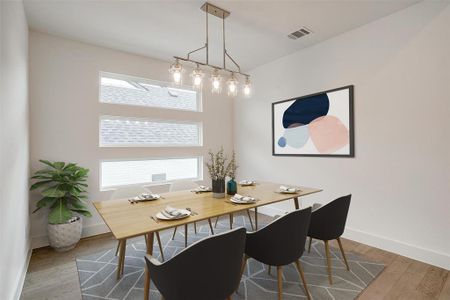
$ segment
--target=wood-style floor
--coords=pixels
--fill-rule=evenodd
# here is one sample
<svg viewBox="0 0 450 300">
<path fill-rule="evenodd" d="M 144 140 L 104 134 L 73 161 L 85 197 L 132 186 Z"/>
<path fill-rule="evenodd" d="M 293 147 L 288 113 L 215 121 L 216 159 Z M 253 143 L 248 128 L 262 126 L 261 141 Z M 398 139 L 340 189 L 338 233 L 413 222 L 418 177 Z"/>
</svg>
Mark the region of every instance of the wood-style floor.
<svg viewBox="0 0 450 300">
<path fill-rule="evenodd" d="M 421 299 L 429 299 L 450 300 L 450 272 L 446 270 L 372 247 L 342 238 L 345 251 L 351 251 L 386 264 L 386 268 L 360 296 L 359 299 L 403 299 L 408 300 Z M 64 253 L 58 253 L 48 247 L 38 249 L 33 251 L 22 294 L 21 299 L 31 299 L 35 300 L 48 299 L 81 299 L 81 295 L 75 259 L 77 257 L 116 247 L 117 243 L 110 233 L 83 239 L 75 249 Z M 261 220 L 266 216 L 258 215 Z"/>
</svg>

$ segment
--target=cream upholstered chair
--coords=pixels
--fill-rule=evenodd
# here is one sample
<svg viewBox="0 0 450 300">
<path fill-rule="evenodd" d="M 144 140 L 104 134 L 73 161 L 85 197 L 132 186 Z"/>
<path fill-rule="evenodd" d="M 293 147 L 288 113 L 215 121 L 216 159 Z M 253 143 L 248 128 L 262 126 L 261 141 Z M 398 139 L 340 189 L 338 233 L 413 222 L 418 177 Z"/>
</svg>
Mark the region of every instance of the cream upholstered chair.
<svg viewBox="0 0 450 300">
<path fill-rule="evenodd" d="M 143 193 L 151 193 L 151 192 L 148 188 L 141 186 L 127 186 L 125 187 L 121 187 L 114 190 L 110 197 L 110 199 L 114 199 L 131 198 L 139 195 Z M 160 250 L 162 260 L 164 261 L 164 258 L 163 249 L 160 237 L 159 232 L 156 232 L 156 235 L 158 243 Z M 118 243 L 116 251 L 116 257 L 118 253 L 122 242 L 126 243 L 126 240 L 120 240 Z M 123 271 L 123 265 L 121 265 L 119 269 Z M 124 260 L 120 263 L 124 264 Z M 146 235 L 143 236 L 146 238 Z M 126 247 L 123 248 L 126 249 Z"/>
<path fill-rule="evenodd" d="M 198 184 L 193 181 L 189 180 L 181 180 L 179 181 L 174 181 L 170 186 L 170 190 L 171 192 L 180 191 L 192 190 L 198 187 Z M 185 247 L 187 246 L 188 228 L 188 224 L 184 224 L 185 236 Z M 208 219 L 209 227 L 210 225 L 211 234 L 214 235 L 211 219 Z M 176 231 L 177 231 L 177 227 L 175 227 L 172 238 L 172 241 L 175 237 Z M 194 221 L 194 229 L 195 235 L 197 232 L 196 221 L 195 223 Z"/>
</svg>

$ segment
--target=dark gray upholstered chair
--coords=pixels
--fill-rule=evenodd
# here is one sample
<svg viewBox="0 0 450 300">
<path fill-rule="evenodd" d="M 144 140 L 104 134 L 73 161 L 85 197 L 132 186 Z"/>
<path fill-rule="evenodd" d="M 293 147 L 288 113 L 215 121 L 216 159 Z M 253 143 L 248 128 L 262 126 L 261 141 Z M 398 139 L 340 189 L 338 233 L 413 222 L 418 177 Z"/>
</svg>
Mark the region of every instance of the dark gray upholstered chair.
<svg viewBox="0 0 450 300">
<path fill-rule="evenodd" d="M 346 221 L 351 199 L 351 195 L 347 195 L 339 198 L 314 211 L 311 216 L 311 221 L 308 234 L 310 238 L 308 252 L 310 252 L 311 248 L 312 238 L 324 241 L 327 261 L 327 268 L 329 281 L 332 285 L 331 259 L 330 256 L 329 241 L 336 239 L 338 242 L 347 270 L 350 270 L 342 245 L 340 238 L 344 231 Z"/>
<path fill-rule="evenodd" d="M 253 258 L 267 265 L 277 267 L 278 283 L 278 299 L 282 299 L 282 266 L 295 263 L 304 286 L 306 295 L 310 300 L 310 296 L 302 268 L 299 260 L 303 253 L 305 248 L 305 244 L 309 226 L 311 214 L 311 207 L 301 210 L 296 210 L 278 218 L 263 228 L 255 232 L 247 233 L 245 254 L 242 269 L 243 273 L 248 258 Z"/>
<path fill-rule="evenodd" d="M 146 263 L 152 280 L 165 300 L 220 300 L 231 299 L 231 295 L 238 287 L 241 276 L 241 267 L 245 246 L 246 232 L 244 228 L 237 228 L 230 231 L 205 238 L 191 245 L 172 258 L 163 263 L 149 255 L 145 256 Z"/>
</svg>

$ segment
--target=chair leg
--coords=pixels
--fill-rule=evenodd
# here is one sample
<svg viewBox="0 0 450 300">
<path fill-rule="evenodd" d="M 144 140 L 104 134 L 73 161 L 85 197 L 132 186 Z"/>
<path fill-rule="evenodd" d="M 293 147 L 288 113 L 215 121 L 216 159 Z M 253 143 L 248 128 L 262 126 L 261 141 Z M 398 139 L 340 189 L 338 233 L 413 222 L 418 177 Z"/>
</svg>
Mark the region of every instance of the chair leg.
<svg viewBox="0 0 450 300">
<path fill-rule="evenodd" d="M 247 209 L 246 211 L 247 211 L 248 216 L 250 223 L 252 231 L 254 231 L 254 228 L 250 212 L 251 211 Z"/>
<path fill-rule="evenodd" d="M 258 229 L 258 208 L 256 207 L 254 208 L 255 214 L 255 218 L 254 216 L 255 220 L 255 225 L 254 223 L 255 231 L 259 230 Z"/>
<path fill-rule="evenodd" d="M 327 268 L 329 280 L 330 285 L 332 285 L 331 261 L 330 254 L 329 243 L 328 241 L 324 241 L 325 245 L 325 249 L 327 261 Z"/>
<path fill-rule="evenodd" d="M 226 300 L 232 300 L 231 296 L 230 296 L 226 298 L 228 299 Z"/>
<path fill-rule="evenodd" d="M 216 228 L 218 223 L 219 217 L 220 216 L 218 216 L 215 221 L 214 229 L 215 228 Z"/>
<path fill-rule="evenodd" d="M 310 294 L 308 289 L 306 281 L 303 270 L 302 271 L 301 265 L 299 260 L 298 260 L 295 262 L 299 273 L 304 287 L 306 296 L 307 296 L 308 300 L 311 300 Z"/>
<path fill-rule="evenodd" d="M 313 237 L 309 237 L 309 242 L 308 253 L 310 253 L 311 252 L 312 238 Z"/>
<path fill-rule="evenodd" d="M 165 261 L 163 248 L 162 245 L 159 232 L 156 232 L 156 236 L 160 251 L 162 260 L 163 262 Z"/>
<path fill-rule="evenodd" d="M 240 278 L 242 278 L 246 265 L 247 261 L 249 257 L 246 255 L 244 255 L 244 256 L 241 268 L 241 273 Z"/>
<path fill-rule="evenodd" d="M 233 221 L 233 215 L 231 212 L 229 215 L 230 227 L 230 229 L 232 229 Z"/>
<path fill-rule="evenodd" d="M 213 234 L 214 236 L 214 232 L 211 219 L 209 218 L 208 217 L 208 221 L 210 228 L 212 236 Z"/>
<path fill-rule="evenodd" d="M 194 233 L 197 234 L 197 229 L 196 222 L 194 222 Z"/>
<path fill-rule="evenodd" d="M 187 247 L 188 232 L 188 224 L 186 224 L 184 225 L 185 237 L 185 247 Z"/>
<path fill-rule="evenodd" d="M 346 257 L 343 247 L 341 242 L 340 237 L 338 238 L 337 239 L 339 246 L 341 252 L 345 263 L 348 271 L 350 270 Z"/>
<path fill-rule="evenodd" d="M 282 298 L 282 268 L 281 266 L 277 266 L 277 270 L 278 284 L 278 300 L 281 300 Z"/>
<path fill-rule="evenodd" d="M 178 227 L 175 227 L 173 233 L 172 240 L 174 240 L 176 234 L 177 228 Z"/>
</svg>

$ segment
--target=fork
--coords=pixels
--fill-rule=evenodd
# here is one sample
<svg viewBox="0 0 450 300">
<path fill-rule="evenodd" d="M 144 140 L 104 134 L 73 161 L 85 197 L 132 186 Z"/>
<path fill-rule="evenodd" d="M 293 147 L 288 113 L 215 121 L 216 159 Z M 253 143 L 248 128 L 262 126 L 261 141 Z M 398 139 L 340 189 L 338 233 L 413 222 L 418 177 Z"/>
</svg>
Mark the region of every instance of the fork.
<svg viewBox="0 0 450 300">
<path fill-rule="evenodd" d="M 157 223 L 159 223 L 159 220 L 153 216 L 151 216 L 151 220 L 152 219 Z"/>
<path fill-rule="evenodd" d="M 186 210 L 190 211 L 192 215 L 197 215 L 199 214 L 191 210 L 191 208 L 187 207 Z"/>
</svg>

